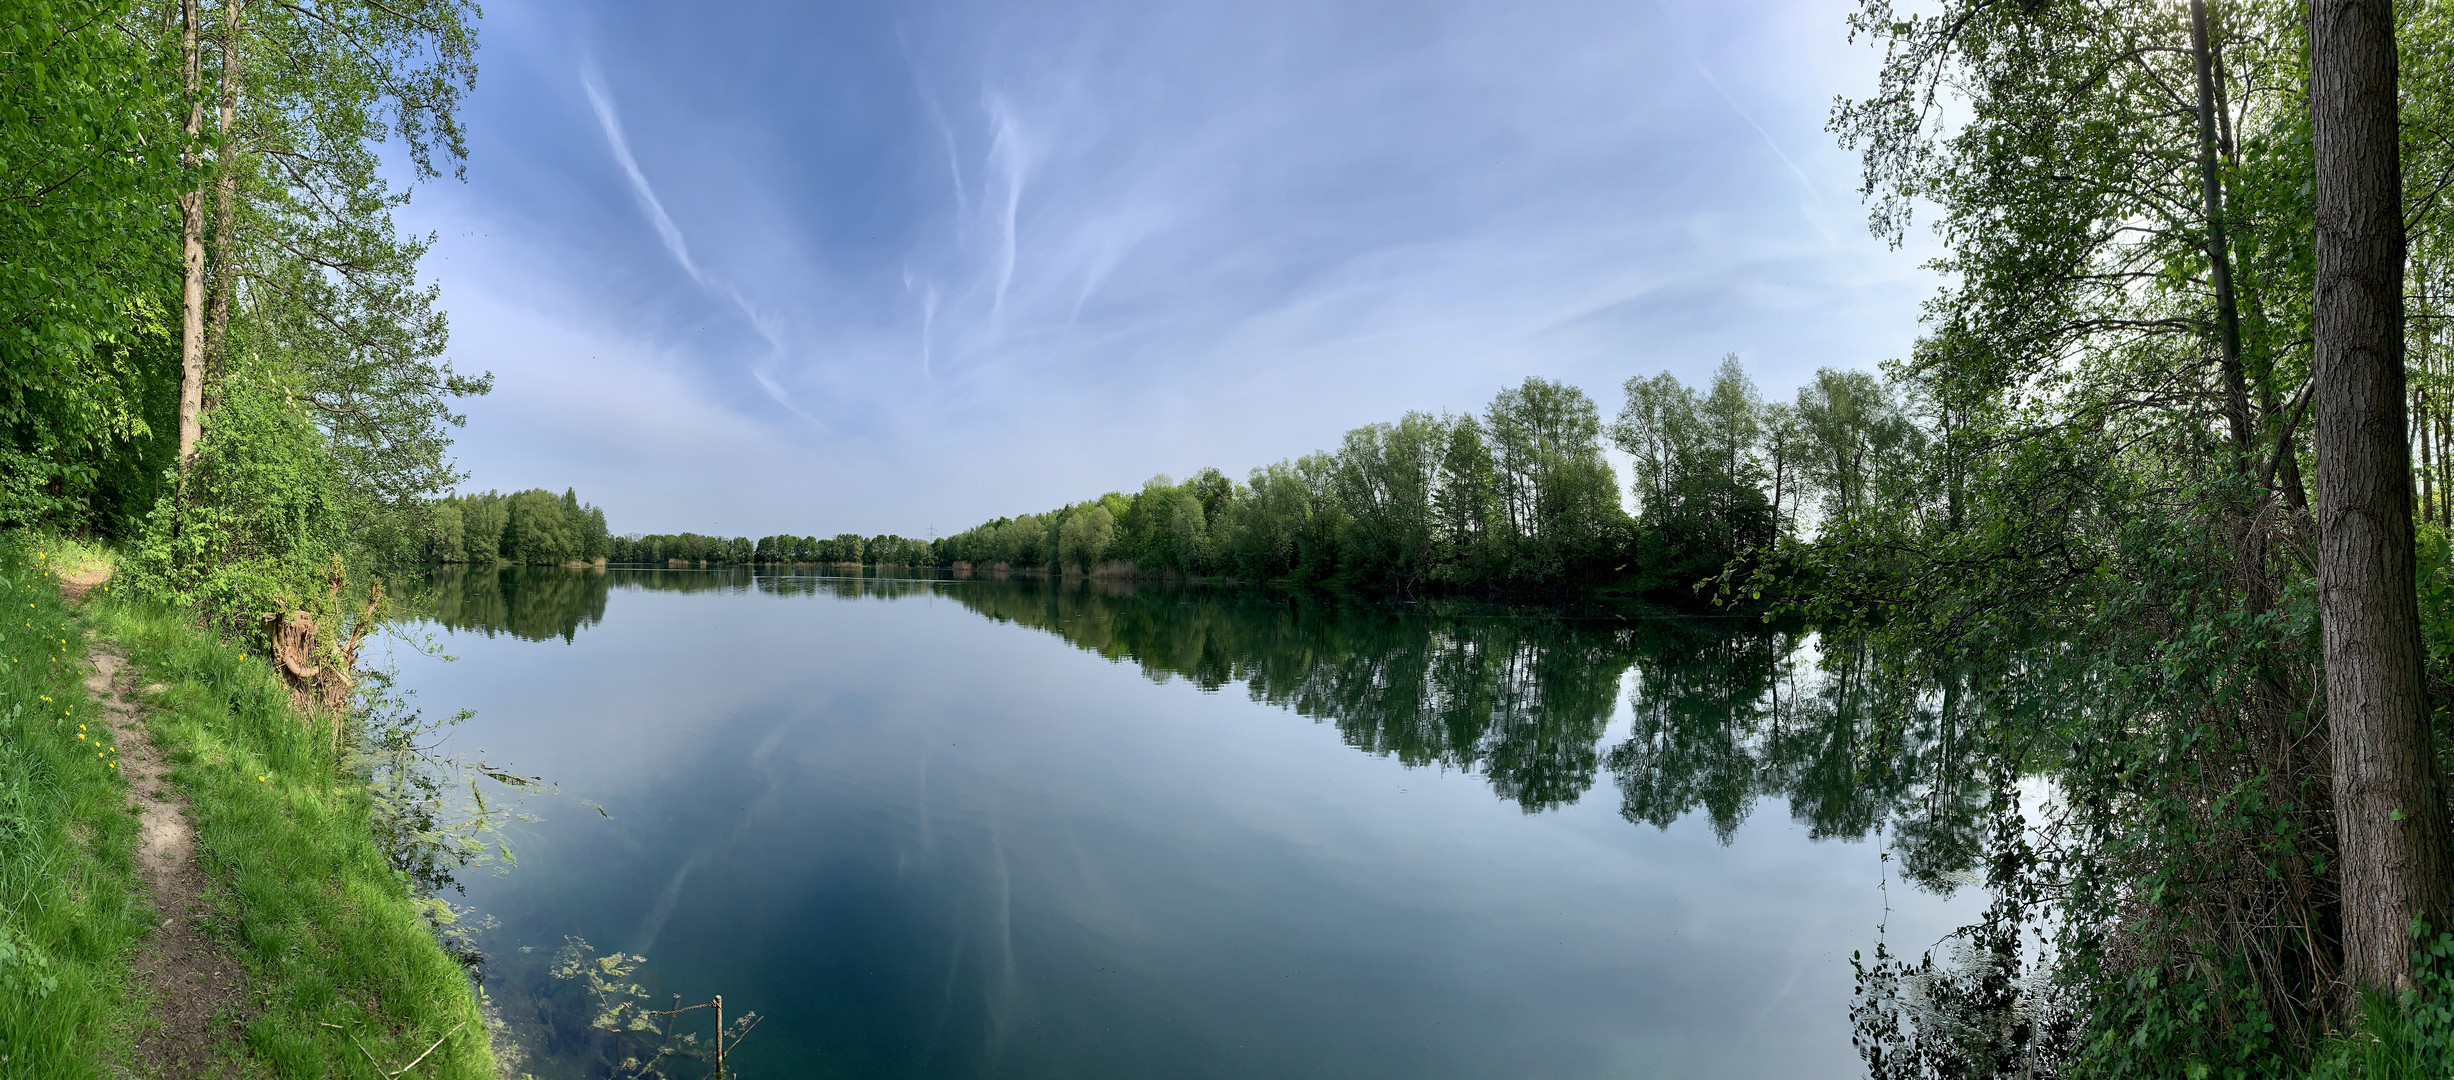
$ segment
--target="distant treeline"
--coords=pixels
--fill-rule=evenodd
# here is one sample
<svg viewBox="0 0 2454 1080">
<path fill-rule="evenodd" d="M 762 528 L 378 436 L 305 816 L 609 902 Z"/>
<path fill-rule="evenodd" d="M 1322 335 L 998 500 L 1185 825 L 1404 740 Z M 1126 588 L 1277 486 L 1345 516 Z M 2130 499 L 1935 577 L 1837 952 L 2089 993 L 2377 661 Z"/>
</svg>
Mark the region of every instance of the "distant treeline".
<svg viewBox="0 0 2454 1080">
<path fill-rule="evenodd" d="M 1413 414 L 1351 430 L 1338 448 L 1256 468 L 1240 482 L 1211 467 L 1182 482 L 1155 476 L 1136 493 L 1116 492 L 1044 513 L 999 518 L 934 542 L 892 535 L 721 537 L 686 534 L 610 537 L 604 549 L 611 563 L 736 565 L 798 563 L 1181 575 L 1328 584 L 1395 593 L 1551 593 L 1590 590 L 1691 599 L 1694 585 L 1812 525 L 1827 528 L 1883 505 L 1926 439 L 1889 386 L 1868 374 L 1825 369 L 1789 403 L 1767 403 L 1732 355 L 1701 394 L 1667 374 L 1627 380 L 1621 410 L 1610 423 L 1583 390 L 1534 377 L 1501 392 L 1480 415 Z M 1606 440 L 1632 458 L 1632 515 L 1604 450 Z"/>
<path fill-rule="evenodd" d="M 573 561 L 594 561 L 608 556 L 611 539 L 602 510 L 580 502 L 572 489 L 559 496 L 541 488 L 506 495 L 498 492 L 445 497 L 435 502 L 426 555 L 429 562 L 474 563 L 558 564 Z"/>
<path fill-rule="evenodd" d="M 726 538 L 684 533 L 614 537 L 610 542 L 610 562 L 634 564 L 662 564 L 671 561 L 730 565 L 792 563 L 823 564 L 861 564 L 883 566 L 938 566 L 937 554 L 929 541 L 888 534 L 865 538 L 855 534 L 841 534 L 829 539 L 784 535 L 769 536 L 753 541 L 745 537 Z"/>
</svg>

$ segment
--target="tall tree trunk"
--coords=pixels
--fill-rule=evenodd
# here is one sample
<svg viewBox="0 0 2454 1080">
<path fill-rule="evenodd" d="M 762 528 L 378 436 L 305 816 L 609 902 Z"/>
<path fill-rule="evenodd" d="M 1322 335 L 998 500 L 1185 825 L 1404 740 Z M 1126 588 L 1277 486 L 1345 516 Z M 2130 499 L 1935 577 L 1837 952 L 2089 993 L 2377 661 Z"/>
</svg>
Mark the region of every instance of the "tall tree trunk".
<svg viewBox="0 0 2454 1080">
<path fill-rule="evenodd" d="M 2248 394 L 2241 358 L 2241 337 L 2223 209 L 2222 189 L 2217 164 L 2219 142 L 2212 57 L 2204 0 L 2191 0 L 2193 50 L 2197 83 L 2197 106 L 2200 131 L 2200 169 L 2204 207 L 2207 218 L 2206 243 L 2215 295 L 2220 365 L 2224 385 L 2225 409 L 2233 445 L 2235 473 L 2242 476 L 2251 475 L 2253 438 Z"/>
<path fill-rule="evenodd" d="M 2414 387 L 2412 399 L 2415 412 L 2413 420 L 2420 463 L 2414 471 L 2420 487 L 2415 505 L 2415 517 L 2418 522 L 2433 521 L 2438 494 L 2436 476 L 2438 449 L 2435 438 L 2434 414 L 2437 410 L 2436 394 L 2429 373 L 2431 359 L 2435 350 L 2424 332 L 2422 339 L 2422 355 L 2415 371 L 2407 364 Z"/>
<path fill-rule="evenodd" d="M 2446 458 L 2445 449 L 2454 446 L 2454 421 L 2442 412 L 2432 417 L 2436 437 L 2439 448 L 2437 485 L 2442 492 L 2454 487 L 2454 468 L 2450 468 Z M 2438 505 L 2438 521 L 2441 527 L 2454 531 L 2454 494 L 2440 499 Z"/>
<path fill-rule="evenodd" d="M 222 33 L 222 59 L 219 128 L 220 143 L 216 155 L 216 197 L 213 277 L 206 354 L 212 378 L 218 379 L 226 367 L 227 333 L 236 275 L 232 268 L 233 256 L 237 171 L 233 159 L 238 151 L 234 131 L 241 78 L 240 49 L 242 0 L 225 0 Z"/>
<path fill-rule="evenodd" d="M 188 116 L 185 124 L 186 146 L 182 156 L 186 174 L 179 197 L 183 245 L 183 288 L 181 338 L 182 379 L 179 412 L 179 463 L 184 471 L 201 436 L 202 390 L 204 375 L 203 331 L 205 298 L 202 187 L 202 174 L 197 146 L 203 124 L 197 0 L 181 0 L 182 48 Z"/>
<path fill-rule="evenodd" d="M 2349 988 L 2398 992 L 2413 988 L 2408 929 L 2416 917 L 2449 920 L 2447 822 L 2425 704 L 2412 541 L 2410 456 L 2404 421 L 2403 318 L 2404 242 L 2398 137 L 2397 62 L 2392 0 L 2314 0 L 2311 6 L 2310 112 L 2313 127 L 2315 236 L 2314 385 L 2319 590 L 2341 881 L 2342 937 Z"/>
<path fill-rule="evenodd" d="M 2433 467 L 2434 463 L 2427 400 L 2419 384 L 2415 383 L 2411 391 L 2413 414 L 2409 427 L 2409 436 L 2416 444 L 2419 462 L 2415 472 L 2420 481 L 2417 502 L 2417 516 L 2424 520 L 2430 517 L 2435 498 Z"/>
<path fill-rule="evenodd" d="M 2449 443 L 2447 414 L 2438 392 L 2433 391 L 2427 396 L 2428 406 L 2423 421 L 2432 447 L 2431 488 L 2436 492 L 2430 512 L 2423 515 L 2424 520 L 2433 517 L 2444 527 L 2454 527 L 2454 519 L 2448 516 L 2449 508 L 2454 506 L 2454 474 L 2449 472 L 2448 452 L 2454 449 L 2454 443 Z M 2440 385 L 2441 350 L 2436 348 L 2435 329 L 2429 331 L 2432 347 L 2429 352 L 2432 362 L 2423 366 L 2423 377 L 2431 387 Z"/>
</svg>

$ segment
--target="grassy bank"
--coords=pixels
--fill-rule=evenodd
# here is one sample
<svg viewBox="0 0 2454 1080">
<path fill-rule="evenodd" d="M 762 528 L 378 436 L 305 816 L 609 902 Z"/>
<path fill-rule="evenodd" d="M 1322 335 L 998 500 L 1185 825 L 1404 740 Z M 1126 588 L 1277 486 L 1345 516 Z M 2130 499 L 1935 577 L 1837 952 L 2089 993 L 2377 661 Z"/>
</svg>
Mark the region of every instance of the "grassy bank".
<svg viewBox="0 0 2454 1080">
<path fill-rule="evenodd" d="M 97 638 L 125 650 L 137 682 L 162 684 L 147 700 L 149 730 L 172 764 L 171 780 L 187 802 L 197 861 L 212 882 L 210 934 L 247 970 L 248 1004 L 228 1053 L 243 1074 L 288 1077 L 386 1077 L 434 1047 L 408 1076 L 478 1078 L 495 1074 L 475 990 L 422 921 L 408 887 L 375 843 L 365 789 L 340 771 L 326 724 L 300 716 L 269 663 L 202 630 L 181 614 L 95 592 L 79 610 L 65 607 L 45 566 L 50 560 L 22 537 L 0 537 L 0 572 L 14 623 L 0 639 L 8 671 L 0 676 L 0 716 L 9 716 L 0 754 L 0 924 L 22 959 L 0 964 L 0 1040 L 15 1059 L 0 1064 L 0 1076 L 111 1076 L 143 1029 L 141 993 L 129 969 L 152 915 L 131 870 L 136 821 L 126 808 L 125 781 L 75 739 L 77 716 L 92 709 L 78 683 L 83 655 Z"/>
<path fill-rule="evenodd" d="M 152 921 L 133 874 L 138 821 L 127 810 L 126 784 L 92 740 L 75 737 L 94 712 L 79 685 L 86 641 L 44 568 L 47 561 L 21 536 L 0 535 L 0 680 L 0 1077 L 66 1077 L 101 1076 L 107 1063 L 126 1058 L 140 1009 L 127 961 Z"/>
</svg>

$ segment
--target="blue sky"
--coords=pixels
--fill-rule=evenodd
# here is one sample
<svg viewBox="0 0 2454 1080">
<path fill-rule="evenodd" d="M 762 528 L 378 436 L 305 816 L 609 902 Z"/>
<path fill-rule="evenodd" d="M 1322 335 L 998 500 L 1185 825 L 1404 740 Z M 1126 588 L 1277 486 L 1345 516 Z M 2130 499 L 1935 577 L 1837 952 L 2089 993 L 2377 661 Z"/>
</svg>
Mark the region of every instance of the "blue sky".
<svg viewBox="0 0 2454 1080">
<path fill-rule="evenodd" d="M 1469 412 L 1529 373 L 1578 384 L 1612 413 L 1624 378 L 1666 370 L 1700 383 L 1724 352 L 1738 352 L 1769 395 L 1786 397 L 1819 366 L 1869 367 L 1905 352 L 1933 283 L 1923 239 L 1894 252 L 1866 234 L 1854 160 L 1821 129 L 1833 98 L 1871 86 L 1873 50 L 1848 43 L 1839 0 L 1710 3 L 1273 0 L 890 4 L 541 2 L 493 5 L 484 23 L 467 180 L 420 188 L 403 224 L 439 236 L 428 266 L 452 315 L 454 363 L 498 376 L 458 439 L 471 488 L 575 487 L 625 532 L 940 534 L 1214 464 L 1232 473 L 1336 443 L 1344 429 L 1414 410 Z"/>
</svg>

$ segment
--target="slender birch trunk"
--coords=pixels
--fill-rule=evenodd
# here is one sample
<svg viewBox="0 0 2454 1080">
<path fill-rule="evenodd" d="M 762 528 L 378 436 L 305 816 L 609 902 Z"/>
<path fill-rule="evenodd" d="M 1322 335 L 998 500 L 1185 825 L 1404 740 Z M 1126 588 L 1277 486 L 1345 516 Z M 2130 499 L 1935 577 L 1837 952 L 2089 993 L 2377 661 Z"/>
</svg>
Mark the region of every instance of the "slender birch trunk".
<svg viewBox="0 0 2454 1080">
<path fill-rule="evenodd" d="M 2450 447 L 2454 447 L 2454 420 L 2442 412 L 2432 418 L 2436 440 L 2440 451 L 2438 455 L 2438 485 L 2442 494 L 2437 507 L 2438 521 L 2441 527 L 2454 531 L 2454 492 L 2449 492 L 2449 488 L 2454 486 L 2454 469 L 2449 468 L 2446 451 Z"/>
<path fill-rule="evenodd" d="M 204 375 L 203 341 L 205 294 L 201 165 L 197 145 L 202 133 L 203 115 L 198 27 L 198 0 L 181 0 L 182 53 L 188 114 L 185 125 L 186 145 L 181 159 L 187 175 L 179 196 L 183 249 L 183 286 L 181 336 L 182 379 L 179 412 L 179 463 L 184 471 L 201 436 L 202 390 Z"/>
</svg>

